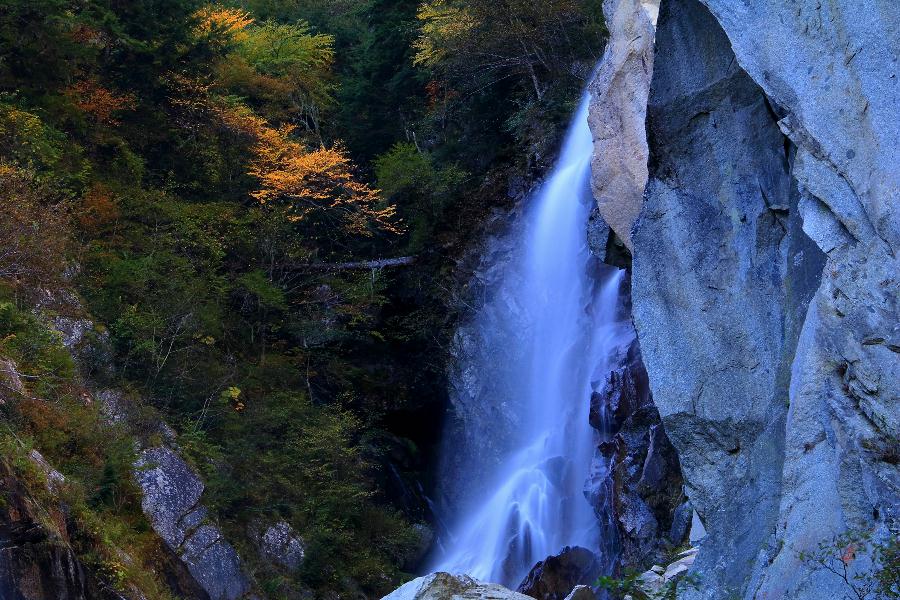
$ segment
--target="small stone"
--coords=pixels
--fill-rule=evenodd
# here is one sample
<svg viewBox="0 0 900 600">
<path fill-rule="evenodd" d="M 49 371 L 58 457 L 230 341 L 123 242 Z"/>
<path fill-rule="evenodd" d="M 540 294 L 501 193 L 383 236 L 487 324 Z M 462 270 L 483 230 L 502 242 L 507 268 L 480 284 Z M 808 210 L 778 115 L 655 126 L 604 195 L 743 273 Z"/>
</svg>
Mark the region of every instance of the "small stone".
<svg viewBox="0 0 900 600">
<path fill-rule="evenodd" d="M 665 582 L 671 581 L 683 573 L 687 571 L 694 561 L 694 555 L 689 556 L 674 562 L 667 567 L 662 577 Z"/>
<path fill-rule="evenodd" d="M 586 585 L 577 585 L 566 598 L 565 600 L 596 600 L 596 596 L 591 588 Z"/>
<path fill-rule="evenodd" d="M 260 543 L 262 553 L 271 560 L 292 571 L 299 568 L 305 556 L 305 546 L 303 541 L 286 521 L 282 520 L 269 527 L 262 536 Z"/>
</svg>

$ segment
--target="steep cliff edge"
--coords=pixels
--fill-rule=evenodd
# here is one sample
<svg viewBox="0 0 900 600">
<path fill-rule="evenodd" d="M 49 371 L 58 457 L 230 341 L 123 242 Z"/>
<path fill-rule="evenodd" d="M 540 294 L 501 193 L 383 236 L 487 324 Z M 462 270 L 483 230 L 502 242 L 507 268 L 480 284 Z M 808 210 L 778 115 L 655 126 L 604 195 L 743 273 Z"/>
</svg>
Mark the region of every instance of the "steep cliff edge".
<svg viewBox="0 0 900 600">
<path fill-rule="evenodd" d="M 893 453 L 900 435 L 900 394 L 898 246 L 900 242 L 900 114 L 900 94 L 896 74 L 900 45 L 900 6 L 889 2 L 761 2 L 752 4 L 711 0 L 664 0 L 659 14 L 653 75 L 647 111 L 649 175 L 640 216 L 633 228 L 634 266 L 633 291 L 634 317 L 653 394 L 668 434 L 679 453 L 688 495 L 710 532 L 694 565 L 701 584 L 683 594 L 691 598 L 819 598 L 846 593 L 845 582 L 801 557 L 842 532 L 860 532 L 881 540 L 897 535 L 900 477 Z M 871 570 L 870 557 L 861 553 L 848 562 L 851 573 Z"/>
</svg>

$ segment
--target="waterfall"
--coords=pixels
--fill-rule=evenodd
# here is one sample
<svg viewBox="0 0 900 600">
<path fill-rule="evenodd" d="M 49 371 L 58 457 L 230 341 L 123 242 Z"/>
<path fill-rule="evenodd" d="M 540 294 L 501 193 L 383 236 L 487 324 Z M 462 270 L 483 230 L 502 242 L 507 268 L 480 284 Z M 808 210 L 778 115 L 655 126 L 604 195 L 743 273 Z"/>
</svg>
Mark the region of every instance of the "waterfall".
<svg viewBox="0 0 900 600">
<path fill-rule="evenodd" d="M 616 318 L 622 271 L 600 265 L 587 249 L 586 228 L 593 201 L 589 186 L 592 137 L 587 122 L 589 94 L 584 93 L 551 176 L 531 198 L 518 224 L 500 243 L 510 250 L 499 264 L 488 265 L 496 282 L 467 327 L 467 336 L 457 357 L 460 383 L 456 405 L 461 415 L 463 434 L 445 441 L 443 452 L 461 464 L 452 485 L 463 488 L 449 512 L 449 532 L 429 570 L 468 574 L 478 579 L 516 587 L 536 562 L 558 552 L 568 545 L 580 545 L 602 554 L 611 554 L 609 531 L 585 497 L 584 488 L 599 435 L 589 424 L 589 402 L 592 391 L 609 369 L 608 358 L 628 342 Z"/>
</svg>

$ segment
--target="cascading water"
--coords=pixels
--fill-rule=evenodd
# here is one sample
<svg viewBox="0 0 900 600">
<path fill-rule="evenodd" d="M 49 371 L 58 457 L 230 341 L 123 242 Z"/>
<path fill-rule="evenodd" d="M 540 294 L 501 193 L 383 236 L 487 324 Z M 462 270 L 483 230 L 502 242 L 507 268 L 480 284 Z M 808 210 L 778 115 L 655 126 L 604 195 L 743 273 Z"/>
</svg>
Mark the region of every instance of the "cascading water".
<svg viewBox="0 0 900 600">
<path fill-rule="evenodd" d="M 589 188 L 590 162 L 594 144 L 587 122 L 589 96 L 586 92 L 575 115 L 553 173 L 533 198 L 511 239 L 514 258 L 504 261 L 493 294 L 473 318 L 470 348 L 458 357 L 463 378 L 490 379 L 465 401 L 478 405 L 479 414 L 468 419 L 475 433 L 464 434 L 462 444 L 488 446 L 500 457 L 482 478 L 471 477 L 471 487 L 460 495 L 465 499 L 451 509 L 450 531 L 431 569 L 466 574 L 482 580 L 516 586 L 536 562 L 560 551 L 565 545 L 580 545 L 602 553 L 610 542 L 609 530 L 583 495 L 598 434 L 589 426 L 589 401 L 592 391 L 609 369 L 608 358 L 626 342 L 616 318 L 622 272 L 611 268 L 601 269 L 587 247 L 586 227 L 593 200 Z M 477 448 L 460 448 L 456 439 L 444 452 L 469 456 L 461 472 L 477 473 L 491 457 Z M 495 439 L 488 444 L 477 438 L 489 435 L 483 420 L 505 420 L 492 426 Z M 466 486 L 459 479 L 451 485 Z"/>
</svg>

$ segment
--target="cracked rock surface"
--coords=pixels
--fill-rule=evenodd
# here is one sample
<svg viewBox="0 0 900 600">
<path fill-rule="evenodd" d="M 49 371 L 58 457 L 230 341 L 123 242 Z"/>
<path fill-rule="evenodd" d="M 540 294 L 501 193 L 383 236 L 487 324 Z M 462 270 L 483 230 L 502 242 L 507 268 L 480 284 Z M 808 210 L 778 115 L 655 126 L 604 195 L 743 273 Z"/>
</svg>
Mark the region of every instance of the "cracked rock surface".
<svg viewBox="0 0 900 600">
<path fill-rule="evenodd" d="M 142 508 L 157 533 L 187 566 L 191 574 L 212 600 L 235 600 L 250 592 L 251 585 L 243 570 L 240 559 L 234 549 L 223 537 L 217 526 L 207 521 L 207 510 L 199 503 L 205 485 L 178 454 L 166 447 L 154 447 L 142 451 L 136 463 L 135 475 L 143 493 Z"/>
<path fill-rule="evenodd" d="M 877 542 L 899 534 L 900 474 L 890 451 L 900 433 L 900 344 L 900 261 L 900 88 L 896 77 L 900 50 L 900 6 L 895 2 L 667 0 L 661 4 L 647 117 L 649 172 L 642 211 L 633 229 L 634 262 L 633 299 L 635 321 L 653 394 L 667 433 L 679 454 L 687 493 L 709 532 L 692 567 L 704 583 L 679 597 L 820 599 L 848 592 L 840 579 L 802 560 L 799 555 L 843 532 L 868 532 Z M 851 564 L 851 574 L 865 574 L 873 563 L 861 555 Z"/>
</svg>

